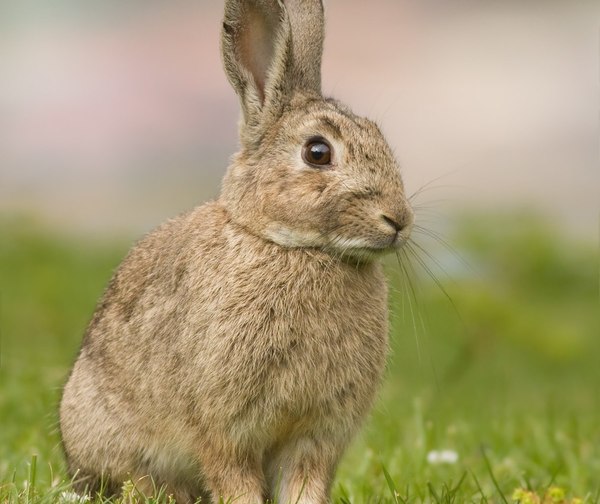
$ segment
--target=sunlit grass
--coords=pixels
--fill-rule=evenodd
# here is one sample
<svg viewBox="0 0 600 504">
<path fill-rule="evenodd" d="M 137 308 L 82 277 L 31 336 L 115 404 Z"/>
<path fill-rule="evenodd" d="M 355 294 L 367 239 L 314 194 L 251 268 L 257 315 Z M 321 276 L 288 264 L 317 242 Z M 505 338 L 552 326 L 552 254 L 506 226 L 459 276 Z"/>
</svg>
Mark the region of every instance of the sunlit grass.
<svg viewBox="0 0 600 504">
<path fill-rule="evenodd" d="M 426 274 L 411 273 L 413 285 L 409 286 L 394 260 L 387 264 L 391 285 L 392 354 L 385 384 L 373 414 L 343 461 L 333 488 L 337 502 L 409 503 L 515 502 L 548 504 L 600 503 L 600 335 L 598 289 L 598 256 L 595 246 L 561 237 L 544 222 L 526 215 L 505 217 L 462 217 L 447 238 L 462 257 L 462 262 L 433 240 L 423 244 L 441 266 L 422 256 L 447 291 L 450 300 Z M 84 328 L 109 277 L 130 244 L 92 242 L 59 237 L 26 221 L 0 222 L 0 502 L 74 502 L 66 476 L 57 428 L 57 404 L 62 386 L 78 348 Z M 122 500 L 132 499 L 126 487 Z M 414 291 L 410 306 L 407 296 Z"/>
</svg>

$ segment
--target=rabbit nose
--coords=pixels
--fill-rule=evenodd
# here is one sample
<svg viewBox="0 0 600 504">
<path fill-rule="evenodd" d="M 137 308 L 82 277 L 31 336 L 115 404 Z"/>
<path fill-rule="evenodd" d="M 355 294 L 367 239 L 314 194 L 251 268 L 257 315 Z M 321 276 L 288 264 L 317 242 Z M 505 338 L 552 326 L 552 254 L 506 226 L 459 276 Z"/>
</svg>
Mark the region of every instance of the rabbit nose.
<svg viewBox="0 0 600 504">
<path fill-rule="evenodd" d="M 397 233 L 403 230 L 406 224 L 402 221 L 392 218 L 384 214 L 381 216 L 384 221 L 394 229 Z"/>
</svg>

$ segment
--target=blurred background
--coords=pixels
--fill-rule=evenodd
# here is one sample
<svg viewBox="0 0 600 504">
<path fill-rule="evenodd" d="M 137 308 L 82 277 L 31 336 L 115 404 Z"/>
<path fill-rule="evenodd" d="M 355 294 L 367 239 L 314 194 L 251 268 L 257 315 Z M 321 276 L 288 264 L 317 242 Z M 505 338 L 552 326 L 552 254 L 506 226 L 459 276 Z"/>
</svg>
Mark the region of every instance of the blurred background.
<svg viewBox="0 0 600 504">
<path fill-rule="evenodd" d="M 386 385 L 369 425 L 345 458 L 335 492 L 360 503 L 386 488 L 380 465 L 385 464 L 399 485 L 412 485 L 426 497 L 429 482 L 438 487 L 468 471 L 480 480 L 464 483 L 472 496 L 480 483 L 488 496 L 497 491 L 487 471 L 491 466 L 502 489 L 560 483 L 582 497 L 596 489 L 600 470 L 600 328 L 598 290 L 598 249 L 600 174 L 598 163 L 598 4 L 592 1 L 327 0 L 327 33 L 323 66 L 324 91 L 379 122 L 400 161 L 408 194 L 422 190 L 415 198 L 418 224 L 424 227 L 405 267 L 389 262 L 393 351 Z M 55 468 L 48 481 L 64 475 L 55 415 L 60 391 L 100 292 L 134 239 L 171 216 L 217 196 L 222 175 L 237 144 L 238 102 L 222 71 L 219 50 L 221 1 L 0 0 L 0 481 L 36 453 Z M 451 467 L 428 466 L 428 452 L 440 449 L 455 450 L 459 461 Z M 481 455 L 481 445 L 489 448 L 490 466 Z"/>
<path fill-rule="evenodd" d="M 593 237 L 597 232 L 600 178 L 597 161 L 598 9 L 596 2 L 533 1 L 525 2 L 371 0 L 328 0 L 323 91 L 349 103 L 357 113 L 370 116 L 380 122 L 401 163 L 409 193 L 434 180 L 434 185 L 446 187 L 431 199 L 445 198 L 448 208 L 482 206 L 505 211 L 515 206 L 532 208 L 550 216 L 558 228 Z M 57 0 L 1 1 L 0 6 L 0 212 L 33 214 L 56 226 L 85 233 L 141 233 L 168 217 L 218 194 L 218 184 L 237 142 L 238 103 L 222 72 L 218 45 L 222 2 L 195 0 L 129 2 Z"/>
</svg>

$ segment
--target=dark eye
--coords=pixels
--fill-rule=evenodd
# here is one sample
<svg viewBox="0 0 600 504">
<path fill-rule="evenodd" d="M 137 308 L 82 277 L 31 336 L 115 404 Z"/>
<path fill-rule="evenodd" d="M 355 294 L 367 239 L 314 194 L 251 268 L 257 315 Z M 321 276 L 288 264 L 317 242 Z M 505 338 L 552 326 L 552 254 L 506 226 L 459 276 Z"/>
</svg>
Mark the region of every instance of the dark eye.
<svg viewBox="0 0 600 504">
<path fill-rule="evenodd" d="M 311 165 L 322 166 L 329 165 L 331 162 L 331 146 L 322 138 L 313 138 L 306 143 L 303 150 L 303 158 L 305 162 Z"/>
</svg>

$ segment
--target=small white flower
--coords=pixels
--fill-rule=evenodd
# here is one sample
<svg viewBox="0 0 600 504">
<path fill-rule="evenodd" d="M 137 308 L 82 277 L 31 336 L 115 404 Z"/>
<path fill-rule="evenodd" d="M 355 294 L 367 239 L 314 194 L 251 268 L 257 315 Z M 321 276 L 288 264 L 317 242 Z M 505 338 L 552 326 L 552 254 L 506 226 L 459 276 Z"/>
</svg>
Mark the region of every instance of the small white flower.
<svg viewBox="0 0 600 504">
<path fill-rule="evenodd" d="M 71 491 L 63 491 L 60 495 L 60 501 L 65 503 L 84 504 L 90 500 L 89 495 L 80 495 L 75 492 Z"/>
<path fill-rule="evenodd" d="M 455 464 L 459 459 L 458 453 L 452 450 L 431 450 L 427 455 L 427 462 L 432 465 L 445 464 Z"/>
</svg>

